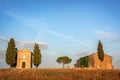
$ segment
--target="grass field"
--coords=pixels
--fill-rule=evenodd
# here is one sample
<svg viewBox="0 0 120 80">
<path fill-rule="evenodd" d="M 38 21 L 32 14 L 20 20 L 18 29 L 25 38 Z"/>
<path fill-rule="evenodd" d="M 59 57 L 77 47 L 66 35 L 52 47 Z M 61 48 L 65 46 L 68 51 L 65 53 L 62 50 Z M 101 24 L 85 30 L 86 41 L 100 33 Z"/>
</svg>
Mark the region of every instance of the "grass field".
<svg viewBox="0 0 120 80">
<path fill-rule="evenodd" d="M 75 69 L 0 69 L 0 80 L 120 80 L 120 70 L 91 70 Z"/>
</svg>

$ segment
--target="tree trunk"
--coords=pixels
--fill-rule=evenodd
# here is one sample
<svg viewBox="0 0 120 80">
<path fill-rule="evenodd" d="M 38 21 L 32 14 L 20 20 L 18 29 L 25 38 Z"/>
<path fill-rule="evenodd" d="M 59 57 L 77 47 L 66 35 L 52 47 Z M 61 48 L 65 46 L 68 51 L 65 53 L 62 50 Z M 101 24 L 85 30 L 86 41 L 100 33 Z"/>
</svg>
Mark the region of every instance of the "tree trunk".
<svg viewBox="0 0 120 80">
<path fill-rule="evenodd" d="M 63 69 L 64 67 L 64 62 L 63 64 Z"/>
<path fill-rule="evenodd" d="M 11 64 L 10 66 L 9 64 L 11 70 L 12 67 Z"/>
<path fill-rule="evenodd" d="M 102 69 L 102 65 L 101 67 L 102 61 L 100 61 L 100 69 Z"/>
</svg>

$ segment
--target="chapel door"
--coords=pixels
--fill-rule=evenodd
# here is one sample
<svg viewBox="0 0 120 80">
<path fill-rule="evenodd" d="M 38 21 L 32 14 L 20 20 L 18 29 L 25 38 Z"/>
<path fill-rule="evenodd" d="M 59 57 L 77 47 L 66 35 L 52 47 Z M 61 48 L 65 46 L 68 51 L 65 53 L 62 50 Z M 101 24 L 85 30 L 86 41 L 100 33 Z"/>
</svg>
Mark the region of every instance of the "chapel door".
<svg viewBox="0 0 120 80">
<path fill-rule="evenodd" d="M 24 62 L 22 62 L 22 68 L 25 68 L 26 63 Z"/>
</svg>

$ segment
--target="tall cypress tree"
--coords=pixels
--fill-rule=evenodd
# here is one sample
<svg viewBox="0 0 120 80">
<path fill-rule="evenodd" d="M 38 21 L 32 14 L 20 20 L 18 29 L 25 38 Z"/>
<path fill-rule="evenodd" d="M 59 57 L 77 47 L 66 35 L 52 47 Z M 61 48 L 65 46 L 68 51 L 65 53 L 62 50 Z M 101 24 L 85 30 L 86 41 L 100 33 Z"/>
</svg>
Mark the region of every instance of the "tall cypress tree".
<svg viewBox="0 0 120 80">
<path fill-rule="evenodd" d="M 104 52 L 102 44 L 100 40 L 99 41 L 97 49 L 98 57 L 102 63 L 103 60 L 104 62 Z M 101 67 L 101 62 L 100 64 L 100 69 Z"/>
<path fill-rule="evenodd" d="M 37 44 L 35 44 L 34 49 L 34 54 L 33 63 L 35 67 L 36 65 L 36 69 L 39 65 L 40 63 L 41 65 L 41 53 L 39 47 L 39 45 Z"/>
<path fill-rule="evenodd" d="M 15 42 L 13 38 L 11 38 L 8 44 L 8 47 L 6 51 L 6 63 L 11 67 L 9 68 L 16 67 L 17 57 L 17 48 L 15 46 Z"/>
</svg>

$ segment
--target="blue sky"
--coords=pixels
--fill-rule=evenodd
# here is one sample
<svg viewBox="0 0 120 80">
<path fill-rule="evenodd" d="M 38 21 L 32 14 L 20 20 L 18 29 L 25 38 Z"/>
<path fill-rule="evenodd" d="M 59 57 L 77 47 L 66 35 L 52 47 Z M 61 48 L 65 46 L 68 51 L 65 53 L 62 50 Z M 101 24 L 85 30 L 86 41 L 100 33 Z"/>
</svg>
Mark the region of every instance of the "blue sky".
<svg viewBox="0 0 120 80">
<path fill-rule="evenodd" d="M 42 45 L 42 47 L 41 51 L 43 56 L 42 61 L 42 65 L 41 63 L 40 67 L 61 67 L 61 65 L 57 63 L 56 62 L 56 58 L 60 56 L 68 56 L 73 59 L 72 63 L 70 64 L 72 67 L 76 60 L 83 56 L 88 55 L 94 52 L 96 52 L 97 48 L 98 40 L 100 40 L 103 44 L 105 53 L 109 55 L 113 56 L 113 63 L 116 68 L 120 68 L 118 64 L 120 56 L 120 51 L 119 47 L 120 41 L 120 30 L 119 32 L 120 26 L 120 1 L 118 0 L 0 0 L 0 53 L 0 58 L 2 66 L 0 67 L 7 67 L 5 62 L 4 61 L 5 56 L 5 51 L 7 47 L 7 42 L 8 42 L 10 38 L 14 38 L 16 41 L 16 45 L 18 49 L 27 48 L 31 50 L 33 49 L 33 45 L 35 42 L 40 44 L 40 48 Z"/>
</svg>

